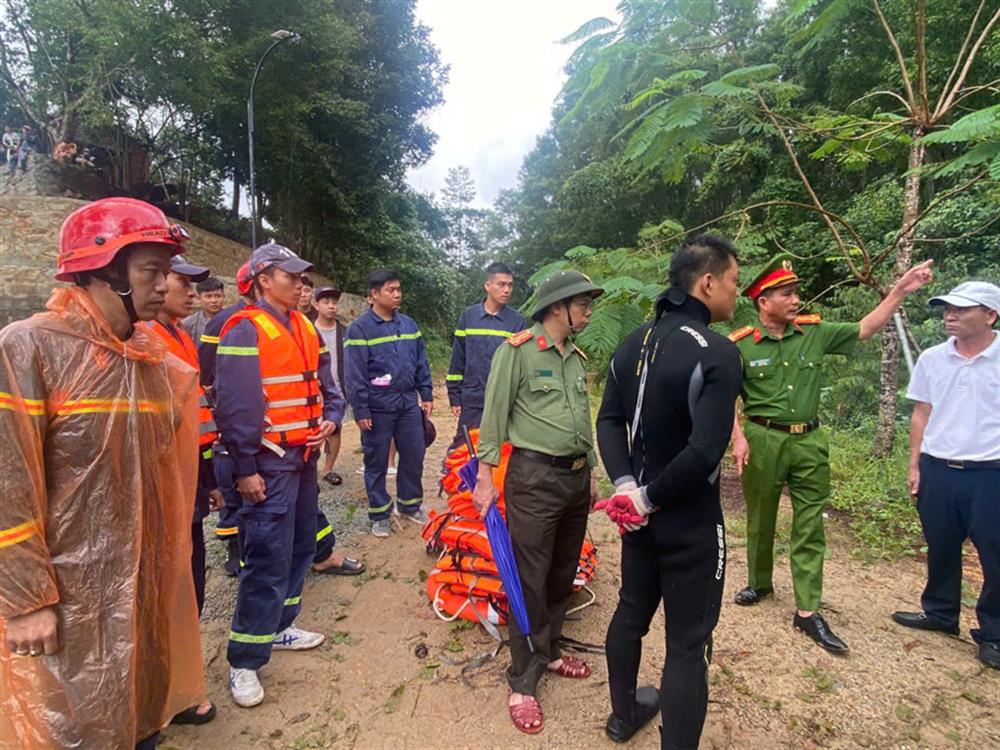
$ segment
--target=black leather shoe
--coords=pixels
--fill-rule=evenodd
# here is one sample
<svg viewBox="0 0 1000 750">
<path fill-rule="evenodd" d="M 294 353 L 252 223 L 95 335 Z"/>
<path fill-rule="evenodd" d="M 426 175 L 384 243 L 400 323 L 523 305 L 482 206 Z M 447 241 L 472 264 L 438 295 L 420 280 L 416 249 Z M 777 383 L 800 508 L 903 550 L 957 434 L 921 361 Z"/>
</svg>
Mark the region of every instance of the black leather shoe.
<svg viewBox="0 0 1000 750">
<path fill-rule="evenodd" d="M 846 653 L 849 649 L 846 643 L 833 633 L 823 617 L 817 611 L 808 617 L 802 617 L 796 612 L 793 621 L 793 627 L 803 632 L 824 648 L 833 653 Z"/>
<path fill-rule="evenodd" d="M 757 589 L 747 586 L 736 594 L 734 600 L 737 605 L 745 606 L 749 606 L 757 604 L 764 598 L 773 594 L 773 588 L 763 588 Z"/>
<path fill-rule="evenodd" d="M 937 631 L 953 635 L 959 635 L 959 630 L 958 626 L 948 626 L 936 620 L 931 619 L 923 612 L 917 612 L 915 613 L 898 611 L 891 614 L 891 619 L 898 624 L 911 628 L 930 631 Z"/>
<path fill-rule="evenodd" d="M 628 741 L 647 723 L 659 712 L 659 694 L 657 688 L 650 686 L 642 686 L 636 692 L 636 721 L 633 725 L 611 713 L 606 723 L 606 734 L 613 742 L 624 743 Z"/>
<path fill-rule="evenodd" d="M 227 545 L 227 558 L 224 564 L 223 568 L 227 576 L 232 577 L 236 577 L 240 571 L 239 558 L 239 549 L 237 539 L 230 539 Z"/>
<path fill-rule="evenodd" d="M 1000 670 L 1000 645 L 992 643 L 982 643 L 979 648 L 979 658 L 982 663 L 989 667 Z"/>
</svg>

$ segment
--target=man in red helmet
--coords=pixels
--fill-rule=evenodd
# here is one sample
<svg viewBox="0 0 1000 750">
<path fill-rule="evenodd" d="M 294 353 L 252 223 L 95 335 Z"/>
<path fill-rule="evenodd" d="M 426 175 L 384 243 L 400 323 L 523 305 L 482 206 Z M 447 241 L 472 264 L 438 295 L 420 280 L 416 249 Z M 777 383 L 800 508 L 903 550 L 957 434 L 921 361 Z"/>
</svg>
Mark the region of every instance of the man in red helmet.
<svg viewBox="0 0 1000 750">
<path fill-rule="evenodd" d="M 57 279 L 74 285 L 55 290 L 44 312 L 0 330 L 0 433 L 6 437 L 0 455 L 0 632 L 0 737 L 22 748 L 84 747 L 125 749 L 153 747 L 160 728 L 173 716 L 204 701 L 205 692 L 195 593 L 191 575 L 191 534 L 198 442 L 196 371 L 168 353 L 162 341 L 137 321 L 152 319 L 163 306 L 170 255 L 183 251 L 186 232 L 149 204 L 126 198 L 110 198 L 82 206 L 67 218 L 61 230 Z"/>
</svg>

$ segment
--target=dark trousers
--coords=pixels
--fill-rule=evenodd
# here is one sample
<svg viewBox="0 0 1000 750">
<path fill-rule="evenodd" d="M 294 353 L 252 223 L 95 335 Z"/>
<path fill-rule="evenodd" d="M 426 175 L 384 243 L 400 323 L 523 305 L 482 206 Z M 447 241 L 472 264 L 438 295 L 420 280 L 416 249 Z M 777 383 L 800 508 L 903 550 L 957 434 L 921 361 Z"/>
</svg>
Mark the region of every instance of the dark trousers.
<svg viewBox="0 0 1000 750">
<path fill-rule="evenodd" d="M 402 513 L 417 513 L 420 509 L 423 494 L 422 477 L 425 450 L 423 417 L 415 399 L 399 412 L 371 412 L 372 429 L 361 433 L 365 471 L 364 476 L 369 505 L 369 518 L 373 521 L 388 518 L 392 510 L 392 501 L 386 489 L 386 474 L 388 467 L 388 454 L 390 441 L 394 438 L 398 457 L 398 473 L 396 479 L 398 504 Z"/>
<path fill-rule="evenodd" d="M 506 674 L 513 692 L 534 696 L 539 679 L 544 675 L 548 663 L 561 657 L 558 643 L 573 587 L 586 530 L 590 503 L 590 468 L 586 467 L 576 470 L 559 468 L 528 460 L 515 450 L 509 462 L 505 483 L 506 519 L 525 599 L 534 653 L 530 649 L 525 635 L 520 632 L 513 616 L 509 617 L 511 665 Z"/>
<path fill-rule="evenodd" d="M 202 519 L 197 519 L 192 524 L 192 568 L 199 618 L 201 615 L 205 599 L 206 571 L 206 555 Z"/>
<path fill-rule="evenodd" d="M 156 746 L 160 735 L 160 731 L 149 737 L 135 744 L 135 750 L 153 750 Z"/>
<path fill-rule="evenodd" d="M 467 405 L 463 404 L 461 413 L 459 417 L 456 432 L 454 437 L 446 452 L 446 456 L 456 449 L 465 445 L 465 441 L 464 428 L 471 430 L 479 427 L 480 425 L 484 408 L 483 405 Z"/>
<path fill-rule="evenodd" d="M 239 523 L 239 514 L 243 501 L 236 488 L 235 479 L 233 472 L 233 462 L 227 453 L 215 452 L 213 466 L 217 485 L 224 497 L 224 508 L 220 510 L 215 532 L 216 539 L 225 542 L 234 542 L 238 539 Z M 319 563 L 329 558 L 334 549 L 336 538 L 331 525 L 324 512 L 317 507 L 316 534 L 316 551 L 314 562 Z"/>
<path fill-rule="evenodd" d="M 962 545 L 970 537 L 979 555 L 983 571 L 984 582 L 976 607 L 980 629 L 971 631 L 976 642 L 1000 644 L 1000 469 L 954 469 L 922 455 L 919 462 L 920 476 L 917 506 L 927 545 L 928 580 L 921 599 L 922 608 L 928 617 L 950 627 L 958 625 L 961 605 Z"/>
<path fill-rule="evenodd" d="M 266 485 L 266 499 L 257 505 L 244 500 L 239 519 L 239 535 L 243 564 L 241 571 L 227 654 L 230 665 L 237 668 L 258 669 L 269 660 L 274 636 L 292 624 L 301 609 L 301 597 L 304 580 L 315 555 L 318 488 L 316 462 L 313 458 L 301 470 L 260 473 Z"/>
<path fill-rule="evenodd" d="M 647 527 L 624 535 L 622 543 L 622 570 L 619 602 L 607 633 L 606 649 L 613 714 L 630 723 L 635 723 L 635 693 L 642 648 L 641 639 L 647 633 L 654 613 L 662 600 L 667 625 L 666 632 L 667 655 L 661 677 L 661 749 L 697 748 L 706 715 L 708 692 L 707 668 L 711 658 L 712 633 L 718 621 L 724 580 L 725 544 L 723 520 L 716 489 L 714 501 L 705 497 L 705 506 L 686 505 L 679 513 L 664 509 L 653 514 Z"/>
</svg>

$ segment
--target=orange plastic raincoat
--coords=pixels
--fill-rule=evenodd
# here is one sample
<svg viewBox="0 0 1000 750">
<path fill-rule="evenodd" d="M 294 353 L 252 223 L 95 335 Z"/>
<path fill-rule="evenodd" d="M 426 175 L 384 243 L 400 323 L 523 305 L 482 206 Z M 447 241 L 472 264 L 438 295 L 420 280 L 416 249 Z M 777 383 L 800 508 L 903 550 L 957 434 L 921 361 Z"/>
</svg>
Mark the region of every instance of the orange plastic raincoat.
<svg viewBox="0 0 1000 750">
<path fill-rule="evenodd" d="M 173 715 L 204 700 L 205 689 L 198 619 L 191 569 L 191 521 L 197 473 L 198 440 L 196 371 L 169 354 L 154 333 L 138 326 L 128 342 L 118 340 L 92 299 L 79 287 L 56 289 L 45 312 L 0 331 L 0 635 L 0 748 L 75 748 L 128 750 L 166 724 Z M 6 649 L 6 620 L 54 604 L 59 622 L 59 652 L 53 656 L 14 656 Z"/>
</svg>

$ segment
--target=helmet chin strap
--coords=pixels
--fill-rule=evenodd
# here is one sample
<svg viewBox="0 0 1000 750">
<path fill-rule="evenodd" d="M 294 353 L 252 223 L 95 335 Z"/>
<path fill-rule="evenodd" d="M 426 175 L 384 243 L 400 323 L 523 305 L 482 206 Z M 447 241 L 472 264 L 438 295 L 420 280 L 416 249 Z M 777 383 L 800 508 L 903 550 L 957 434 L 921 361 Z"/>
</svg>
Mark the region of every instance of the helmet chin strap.
<svg viewBox="0 0 1000 750">
<path fill-rule="evenodd" d="M 571 310 L 571 300 L 569 300 L 564 303 L 566 308 L 568 324 L 569 326 L 569 332 L 571 336 L 576 333 L 576 329 L 573 320 Z"/>
<path fill-rule="evenodd" d="M 108 266 L 92 273 L 92 275 L 108 283 L 121 302 L 129 318 L 130 326 L 134 326 L 139 320 L 132 297 L 133 291 L 127 279 L 127 270 L 124 262 L 119 263 L 120 254 L 112 265 L 116 273 L 112 274 L 108 272 Z"/>
</svg>

